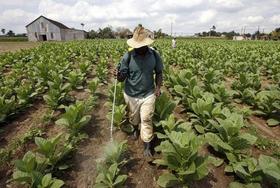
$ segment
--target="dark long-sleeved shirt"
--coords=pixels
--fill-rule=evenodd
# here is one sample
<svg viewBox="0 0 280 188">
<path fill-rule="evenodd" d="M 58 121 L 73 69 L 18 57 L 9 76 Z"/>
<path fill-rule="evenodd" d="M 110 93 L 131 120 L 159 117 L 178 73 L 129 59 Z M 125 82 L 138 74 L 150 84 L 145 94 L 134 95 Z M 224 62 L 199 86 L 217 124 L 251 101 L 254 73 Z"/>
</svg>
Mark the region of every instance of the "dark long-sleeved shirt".
<svg viewBox="0 0 280 188">
<path fill-rule="evenodd" d="M 154 78 L 154 74 L 162 74 L 163 69 L 163 65 L 162 60 L 158 52 L 154 51 L 149 47 L 148 50 L 144 57 L 138 54 L 133 50 L 131 52 L 127 52 L 123 57 L 121 61 L 118 66 L 118 77 L 117 75 L 119 81 L 125 81 L 125 93 L 132 97 L 142 98 L 147 96 L 153 93 L 155 88 Z M 129 60 L 130 58 L 130 62 L 128 62 Z"/>
</svg>

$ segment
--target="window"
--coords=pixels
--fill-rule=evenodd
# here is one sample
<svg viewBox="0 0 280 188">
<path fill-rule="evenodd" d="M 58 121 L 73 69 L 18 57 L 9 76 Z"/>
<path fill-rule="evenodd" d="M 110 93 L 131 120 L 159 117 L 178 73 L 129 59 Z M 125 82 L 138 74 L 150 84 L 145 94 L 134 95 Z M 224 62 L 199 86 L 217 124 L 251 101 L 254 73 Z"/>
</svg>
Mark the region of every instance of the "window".
<svg viewBox="0 0 280 188">
<path fill-rule="evenodd" d="M 55 38 L 54 37 L 54 35 L 51 31 L 51 39 Z"/>
<path fill-rule="evenodd" d="M 35 32 L 35 38 L 37 38 L 37 32 Z"/>
<path fill-rule="evenodd" d="M 44 23 L 42 21 L 41 23 L 41 27 L 43 30 L 44 26 Z"/>
</svg>

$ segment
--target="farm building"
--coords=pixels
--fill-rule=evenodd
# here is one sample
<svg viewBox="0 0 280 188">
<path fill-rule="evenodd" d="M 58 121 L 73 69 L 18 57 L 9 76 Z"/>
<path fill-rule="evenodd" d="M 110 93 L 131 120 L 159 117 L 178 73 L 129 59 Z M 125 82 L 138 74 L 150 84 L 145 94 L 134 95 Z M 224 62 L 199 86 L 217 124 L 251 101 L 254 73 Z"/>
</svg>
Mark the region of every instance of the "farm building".
<svg viewBox="0 0 280 188">
<path fill-rule="evenodd" d="M 233 40 L 241 41 L 242 40 L 246 40 L 246 37 L 242 36 L 235 36 L 234 35 Z"/>
<path fill-rule="evenodd" d="M 39 17 L 27 25 L 26 25 L 28 40 L 31 41 L 59 41 L 76 40 L 80 40 L 85 39 L 86 33 L 86 31 L 69 28 L 63 24 L 59 22 L 50 19 L 43 16 L 39 16 Z"/>
</svg>

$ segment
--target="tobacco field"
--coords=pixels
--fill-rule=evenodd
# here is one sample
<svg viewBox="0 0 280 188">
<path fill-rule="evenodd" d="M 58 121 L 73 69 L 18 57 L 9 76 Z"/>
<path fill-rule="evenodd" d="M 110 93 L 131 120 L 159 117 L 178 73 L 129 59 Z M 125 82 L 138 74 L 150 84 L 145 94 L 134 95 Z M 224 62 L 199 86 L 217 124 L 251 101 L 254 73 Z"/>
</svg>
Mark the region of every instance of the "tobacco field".
<svg viewBox="0 0 280 188">
<path fill-rule="evenodd" d="M 127 187 L 145 187 L 224 188 L 280 188 L 280 42 L 252 41 L 194 40 L 178 39 L 176 49 L 172 49 L 170 40 L 158 39 L 153 45 L 163 58 L 164 68 L 164 82 L 161 95 L 157 98 L 153 121 L 156 138 L 155 145 L 154 160 L 148 161 L 142 156 L 143 146 L 141 140 L 135 141 L 130 138 L 132 127 L 126 126 L 126 108 L 122 93 L 123 84 L 118 82 L 114 118 L 113 143 L 110 138 L 110 123 L 114 86 L 114 77 L 112 72 L 128 48 L 125 40 L 90 40 L 70 42 L 46 42 L 35 48 L 13 52 L 0 53 L 0 187 L 29 187 L 36 188 L 82 187 L 110 188 Z"/>
</svg>

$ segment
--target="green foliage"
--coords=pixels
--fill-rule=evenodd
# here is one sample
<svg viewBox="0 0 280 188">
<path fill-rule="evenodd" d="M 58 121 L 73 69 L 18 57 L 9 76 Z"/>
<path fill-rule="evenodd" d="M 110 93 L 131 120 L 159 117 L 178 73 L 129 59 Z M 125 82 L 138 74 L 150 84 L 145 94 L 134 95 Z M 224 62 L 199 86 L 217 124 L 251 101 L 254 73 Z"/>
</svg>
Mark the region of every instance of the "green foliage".
<svg viewBox="0 0 280 188">
<path fill-rule="evenodd" d="M 6 99 L 4 96 L 0 96 L 0 122 L 4 121 L 8 115 L 10 115 L 14 113 L 16 108 L 16 104 L 15 97 L 11 97 L 10 99 Z"/>
<path fill-rule="evenodd" d="M 14 173 L 13 174 L 13 178 L 12 180 L 17 182 L 23 185 L 28 185 L 29 187 L 36 188 L 59 188 L 63 186 L 64 182 L 61 180 L 51 177 L 53 176 L 49 173 L 45 175 L 44 176 L 45 167 L 46 169 L 46 164 L 44 160 L 40 161 L 40 160 L 36 158 L 35 154 L 31 152 L 27 152 L 24 156 L 22 160 L 16 160 L 15 163 L 16 169 Z"/>
<path fill-rule="evenodd" d="M 254 158 L 246 156 L 238 156 L 228 152 L 227 157 L 229 160 L 229 165 L 226 166 L 225 169 L 226 172 L 234 172 L 242 181 L 246 183 L 255 182 L 261 182 L 262 180 L 262 174 L 259 168 L 257 160 Z"/>
<path fill-rule="evenodd" d="M 274 118 L 277 117 L 276 113 L 280 112 L 280 91 L 276 89 L 270 89 L 272 90 L 267 90 L 259 92 L 256 96 L 255 98 L 256 102 L 256 105 L 258 109 L 257 113 L 261 115 L 263 115 L 269 118 L 270 117 L 267 122 L 269 126 L 275 126 L 280 124 L 280 121 L 278 117 L 278 119 Z M 274 115 L 275 115 L 275 117 L 271 117 Z"/>
<path fill-rule="evenodd" d="M 88 86 L 88 88 L 91 93 L 91 94 L 95 94 L 99 84 L 99 80 L 97 79 L 91 79 L 93 80 L 89 81 Z"/>
<path fill-rule="evenodd" d="M 71 88 L 74 89 L 83 89 L 83 85 L 82 87 L 84 80 L 85 82 L 85 74 L 80 71 L 76 70 L 72 70 L 74 71 L 71 71 L 68 75 L 66 79 L 67 79 L 70 84 Z"/>
<path fill-rule="evenodd" d="M 96 184 L 93 186 L 96 188 L 114 188 L 121 187 L 125 182 L 127 178 L 127 175 L 120 175 L 120 169 L 119 169 L 117 164 L 115 163 L 114 163 L 108 168 L 102 170 L 104 171 L 100 172 L 96 178 Z"/>
<path fill-rule="evenodd" d="M 121 104 L 125 104 L 124 96 L 123 93 L 124 87 L 124 83 L 122 82 L 118 82 L 116 86 L 116 97 L 115 102 L 116 106 L 123 105 Z M 112 104 L 114 95 L 114 84 L 113 84 L 108 88 L 110 88 L 109 91 L 109 107 L 112 108 Z"/>
<path fill-rule="evenodd" d="M 202 98 L 198 98 L 196 101 L 191 104 L 191 108 L 193 112 L 192 114 L 191 112 L 191 121 L 193 124 L 198 133 L 203 133 L 211 131 L 212 132 L 216 132 L 216 128 L 213 125 L 213 121 L 214 123 L 216 122 L 212 119 L 219 118 L 223 118 L 229 113 L 229 109 L 228 108 L 224 108 L 222 107 L 222 103 L 215 103 L 214 95 L 210 93 L 207 92 L 202 95 Z"/>
<path fill-rule="evenodd" d="M 121 129 L 121 128 L 123 124 L 126 120 L 125 118 L 126 114 L 126 105 L 120 104 L 122 105 L 115 106 L 115 110 L 113 120 L 114 120 L 113 122 L 114 126 L 115 126 L 120 129 Z M 107 119 L 111 121 L 112 115 L 112 111 L 110 111 L 107 115 Z"/>
<path fill-rule="evenodd" d="M 260 155 L 259 160 L 260 169 L 261 169 L 267 179 L 275 185 L 275 187 L 279 187 L 280 185 L 280 162 L 274 158 L 269 156 L 264 155 Z"/>
<path fill-rule="evenodd" d="M 26 104 L 29 103 L 32 98 L 38 94 L 34 89 L 32 83 L 24 82 L 19 87 L 15 88 L 15 90 L 17 94 L 16 96 L 18 101 L 18 104 L 24 107 L 25 107 Z"/>
<path fill-rule="evenodd" d="M 121 142 L 117 142 L 115 141 L 110 143 L 105 146 L 104 151 L 104 162 L 106 165 L 110 165 L 115 163 L 119 165 L 118 166 L 125 164 L 127 162 L 126 157 L 126 153 L 128 148 L 126 139 L 125 140 Z"/>
<path fill-rule="evenodd" d="M 127 141 L 125 141 L 118 143 L 119 142 L 114 142 L 110 143 L 105 147 L 104 152 L 104 159 L 99 163 L 98 168 L 98 175 L 96 178 L 96 183 L 93 187 L 105 188 L 109 187 L 111 188 L 115 188 L 122 187 L 125 182 L 127 178 L 127 175 L 122 175 L 121 172 L 120 167 L 127 163 L 126 157 L 125 155 L 127 151 Z"/>
<path fill-rule="evenodd" d="M 16 160 L 15 163 L 16 169 L 14 173 L 13 174 L 13 181 L 16 181 L 20 183 L 21 184 L 26 184 L 30 186 L 31 187 L 35 187 L 39 186 L 43 177 L 43 173 L 46 167 L 45 161 L 41 161 L 37 160 L 35 154 L 31 152 L 27 152 L 24 156 L 22 160 Z"/>
<path fill-rule="evenodd" d="M 43 96 L 43 97 L 45 101 L 51 109 L 55 109 L 59 107 L 67 97 L 69 91 L 71 86 L 69 83 L 63 83 L 63 75 L 61 74 L 53 73 L 52 75 L 53 81 L 49 81 L 48 83 L 49 89 L 47 94 Z"/>
<path fill-rule="evenodd" d="M 159 123 L 155 125 L 162 128 L 160 129 L 164 130 L 162 132 L 158 132 L 156 133 L 158 138 L 160 139 L 164 139 L 168 138 L 167 135 L 168 134 L 172 132 L 170 131 L 182 131 L 180 132 L 187 131 L 191 131 L 192 128 L 190 124 L 186 122 L 185 123 L 182 119 L 180 120 L 176 120 L 174 115 L 172 114 L 165 120 L 163 120 L 159 122 Z"/>
<path fill-rule="evenodd" d="M 244 121 L 242 115 L 234 113 L 229 113 L 225 119 L 216 118 L 218 122 L 213 122 L 213 126 L 215 127 L 218 132 L 216 134 L 212 133 L 206 133 L 205 136 L 210 145 L 217 151 L 221 152 L 225 154 L 229 152 L 239 153 L 244 149 L 248 148 L 249 147 L 256 142 L 257 138 L 254 136 L 248 133 L 240 133 L 241 128 L 244 127 Z"/>
<path fill-rule="evenodd" d="M 105 58 L 100 58 L 100 60 L 96 67 L 96 75 L 99 80 L 104 83 L 106 82 L 106 79 L 108 74 L 107 65 L 107 61 L 109 61 Z"/>
<path fill-rule="evenodd" d="M 260 78 L 258 74 L 250 73 L 249 74 L 245 73 L 240 73 L 238 79 L 233 82 L 232 87 L 237 93 L 237 95 L 241 96 L 242 101 L 243 101 L 249 104 L 253 102 L 253 98 L 256 91 L 260 90 L 261 86 Z"/>
<path fill-rule="evenodd" d="M 162 153 L 162 159 L 158 159 L 153 162 L 159 165 L 166 166 L 170 171 L 170 172 L 161 176 L 158 180 L 158 184 L 162 187 L 169 187 L 181 185 L 187 185 L 193 181 L 203 179 L 208 173 L 207 162 L 207 158 L 203 157 L 198 154 L 198 151 L 201 146 L 203 142 L 200 137 L 197 137 L 192 131 L 184 132 L 180 132 L 172 131 L 167 134 L 168 139 L 164 141 L 158 146 L 154 149 L 157 151 Z"/>
<path fill-rule="evenodd" d="M 225 86 L 224 84 L 219 84 L 215 83 L 210 85 L 210 93 L 211 91 L 214 95 L 215 101 L 220 102 L 222 102 L 224 104 L 230 104 L 232 99 L 233 92 L 232 91 L 228 91 L 228 90 Z"/>
<path fill-rule="evenodd" d="M 169 116 L 173 111 L 175 108 L 177 104 L 177 102 L 172 101 L 171 97 L 166 93 L 162 93 L 159 97 L 157 97 L 155 104 L 155 109 L 154 120 L 157 122 L 164 120 L 169 117 Z"/>
<path fill-rule="evenodd" d="M 56 136 L 56 137 L 48 139 L 45 139 L 41 137 L 36 137 L 35 140 L 36 145 L 38 146 L 37 151 L 39 153 L 43 155 L 41 156 L 45 159 L 47 164 L 51 166 L 52 169 L 57 166 L 57 163 L 61 162 L 62 159 L 70 153 L 74 149 L 72 145 L 68 143 L 62 144 L 61 143 L 61 138 L 62 134 L 60 134 Z"/>
<path fill-rule="evenodd" d="M 86 74 L 90 71 L 91 67 L 91 65 L 90 61 L 86 60 L 84 61 L 84 59 L 82 59 L 83 62 L 79 63 L 79 69 L 81 72 L 81 73 L 85 75 Z"/>
<path fill-rule="evenodd" d="M 204 74 L 202 78 L 202 80 L 205 86 L 204 86 L 206 91 L 211 91 L 212 89 L 211 85 L 214 84 L 219 84 L 219 83 L 221 80 L 222 76 L 219 70 L 215 70 L 214 68 L 211 68 L 207 70 Z"/>
<path fill-rule="evenodd" d="M 232 182 L 229 184 L 229 188 L 261 188 L 261 185 L 258 183 L 254 183 L 244 184 L 237 182 Z"/>
<path fill-rule="evenodd" d="M 87 115 L 89 111 L 91 108 L 92 107 L 87 105 L 85 101 L 76 101 L 76 103 L 67 107 L 65 107 L 65 112 L 60 119 L 55 122 L 58 125 L 62 125 L 66 127 L 70 133 L 70 137 L 74 136 L 74 137 L 78 136 L 82 128 L 90 121 L 91 117 L 90 115 Z"/>
<path fill-rule="evenodd" d="M 64 184 L 64 182 L 63 181 L 58 179 L 52 178 L 52 176 L 49 172 L 49 174 L 47 174 L 42 178 L 41 183 L 42 184 L 38 185 L 38 188 L 59 188 L 63 186 Z"/>
</svg>

